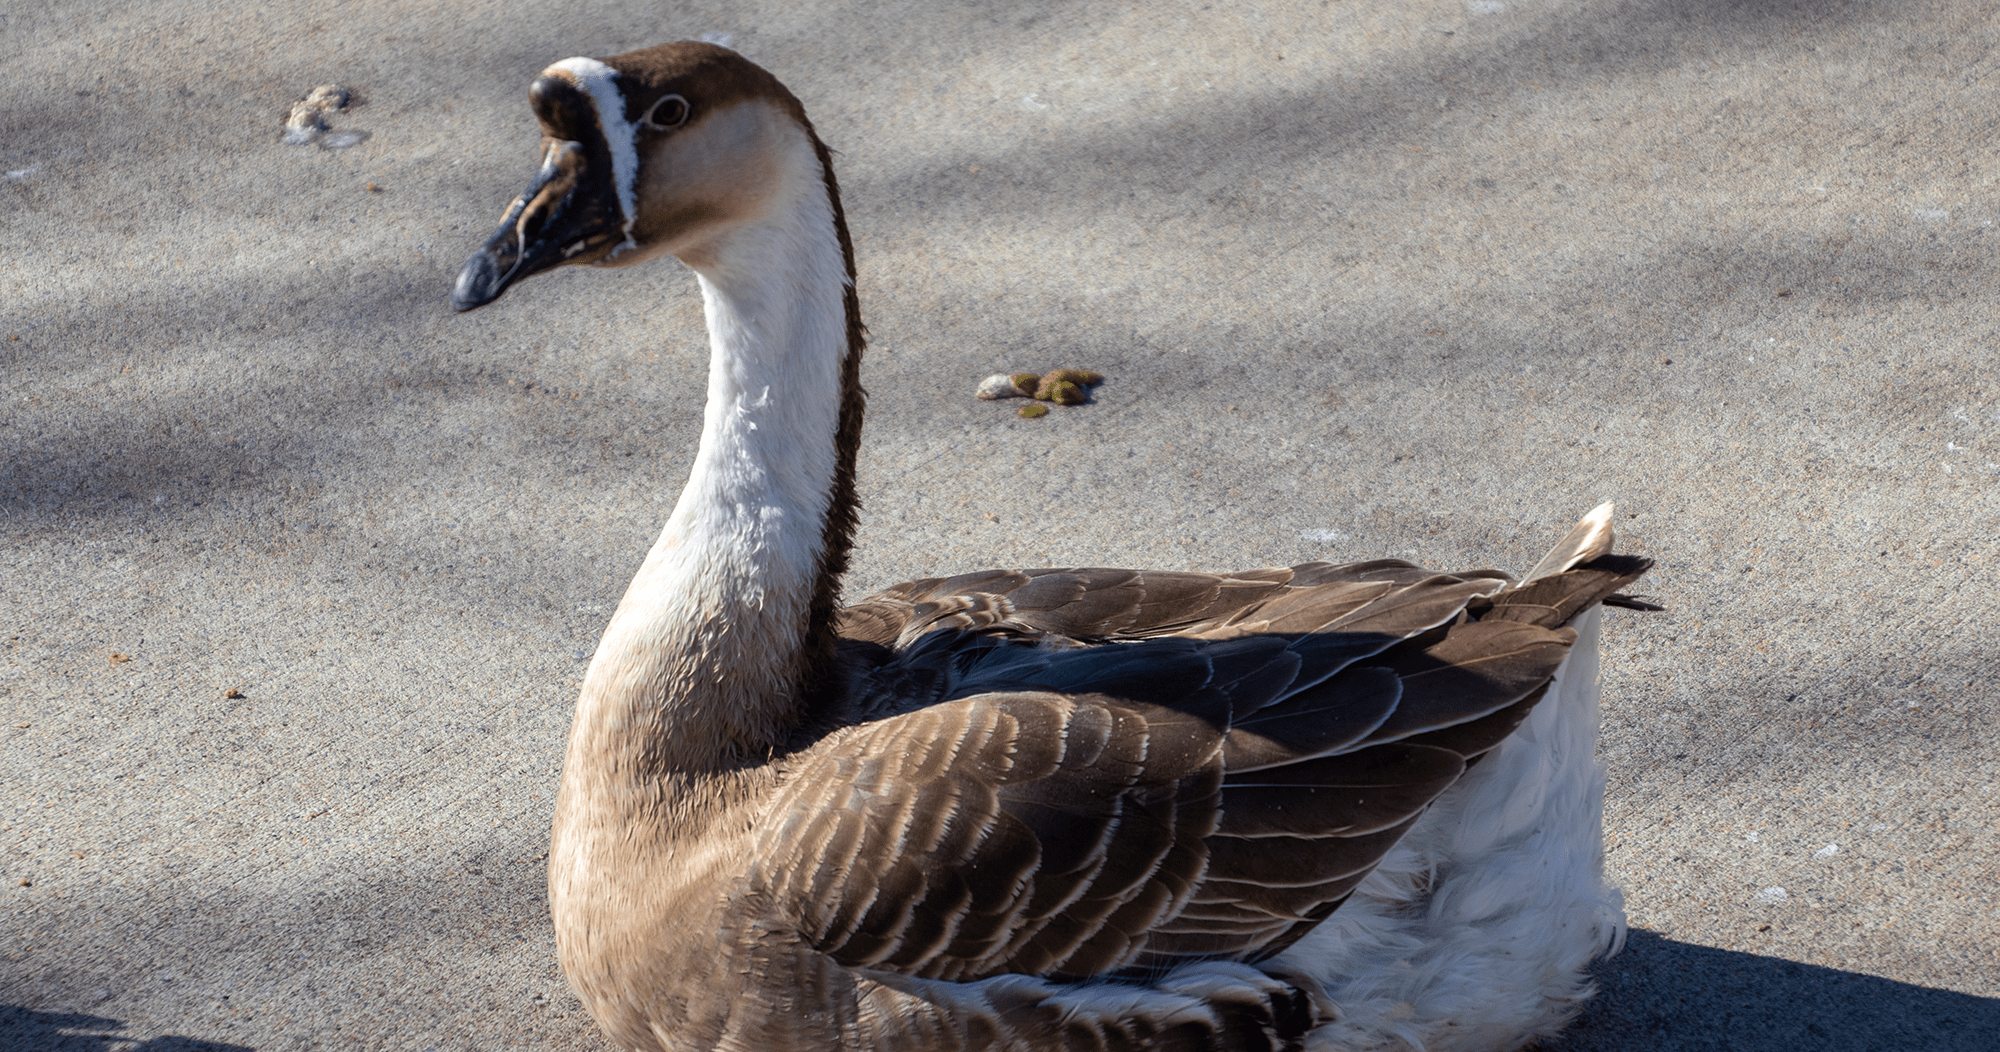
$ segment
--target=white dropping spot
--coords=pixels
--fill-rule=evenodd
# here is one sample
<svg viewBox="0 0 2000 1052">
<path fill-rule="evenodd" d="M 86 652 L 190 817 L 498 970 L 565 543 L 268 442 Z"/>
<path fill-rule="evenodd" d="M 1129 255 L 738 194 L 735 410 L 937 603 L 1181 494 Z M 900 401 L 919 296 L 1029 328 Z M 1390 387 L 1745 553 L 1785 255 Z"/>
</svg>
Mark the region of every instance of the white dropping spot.
<svg viewBox="0 0 2000 1052">
<path fill-rule="evenodd" d="M 1972 423 L 1963 406 L 1952 410 L 1952 418 L 1968 424 Z"/>
<path fill-rule="evenodd" d="M 42 170 L 43 166 L 35 165 L 27 168 L 15 170 L 9 170 L 5 172 L 5 178 L 9 180 L 23 180 Z"/>
<path fill-rule="evenodd" d="M 1955 442 L 1947 440 L 1947 450 L 1952 452 L 1963 451 L 1965 447 L 1958 446 Z"/>
<path fill-rule="evenodd" d="M 1756 902 L 1773 904 L 1786 902 L 1789 897 L 1787 890 L 1780 886 L 1771 886 L 1761 890 L 1755 895 Z"/>
<path fill-rule="evenodd" d="M 717 31 L 710 31 L 699 34 L 696 39 L 702 42 L 708 43 L 723 47 L 733 47 L 733 34 Z"/>
<path fill-rule="evenodd" d="M 1467 10 L 1472 13 L 1485 15 L 1498 14 L 1505 10 L 1505 4 L 1495 0 L 1467 0 Z"/>
<path fill-rule="evenodd" d="M 1745 839 L 1751 842 L 1760 842 L 1760 833 L 1753 831 L 1747 834 Z"/>
<path fill-rule="evenodd" d="M 1919 702 L 1914 699 L 1908 699 L 1904 701 L 1904 705 L 1908 708 L 1915 709 L 1919 707 Z"/>
<path fill-rule="evenodd" d="M 980 381 L 975 393 L 978 398 L 985 400 L 995 400 L 1009 398 L 1030 396 L 1033 392 L 1024 392 L 1015 385 L 1011 374 L 993 374 Z"/>
<path fill-rule="evenodd" d="M 1767 338 L 1767 343 L 1776 343 L 1776 338 Z"/>
<path fill-rule="evenodd" d="M 156 505 L 164 504 L 166 499 L 164 495 L 156 495 L 152 498 L 152 502 Z"/>
<path fill-rule="evenodd" d="M 1020 104 L 1023 109 L 1033 112 L 1046 110 L 1050 108 L 1050 104 L 1038 100 L 1035 94 L 1031 93 L 1020 100 Z"/>
<path fill-rule="evenodd" d="M 1348 534 L 1339 529 L 1307 529 L 1298 531 L 1301 539 L 1309 542 L 1327 544 L 1347 539 Z"/>
<path fill-rule="evenodd" d="M 1877 823 L 1869 827 L 1869 832 L 1880 832 L 1888 830 L 1891 826 L 1887 823 Z"/>
<path fill-rule="evenodd" d="M 1913 213 L 1919 219 L 1934 221 L 1949 218 L 1949 214 L 1946 210 L 1929 208 L 1915 209 Z"/>
<path fill-rule="evenodd" d="M 1825 846 L 1814 853 L 1814 856 L 1820 858 L 1829 858 L 1839 853 L 1840 849 L 1838 845 L 1830 843 Z"/>
</svg>

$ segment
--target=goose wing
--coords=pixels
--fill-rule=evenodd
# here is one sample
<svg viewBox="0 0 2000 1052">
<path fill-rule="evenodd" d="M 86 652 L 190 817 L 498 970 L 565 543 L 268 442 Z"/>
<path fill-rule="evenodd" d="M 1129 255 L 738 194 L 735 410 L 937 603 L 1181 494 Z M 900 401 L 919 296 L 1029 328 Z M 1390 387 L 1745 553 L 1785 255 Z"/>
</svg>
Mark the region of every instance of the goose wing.
<svg viewBox="0 0 2000 1052">
<path fill-rule="evenodd" d="M 1521 612 L 1499 575 L 1440 575 L 1400 562 L 1304 567 L 1221 576 L 1092 570 L 1008 571 L 906 585 L 866 602 L 843 626 L 854 640 L 900 649 L 869 677 L 863 719 L 796 753 L 757 833 L 752 886 L 793 920 L 808 943 L 843 964 L 946 980 L 1019 973 L 1060 977 L 1155 974 L 1185 960 L 1221 957 L 1254 960 L 1274 954 L 1334 911 L 1433 799 L 1525 718 L 1576 637 L 1552 616 L 1599 599 L 1643 571 L 1643 565 L 1581 567 L 1548 575 Z M 1123 641 L 1060 650 L 1049 638 Z"/>
<path fill-rule="evenodd" d="M 989 570 L 945 578 L 925 579 L 902 583 L 842 610 L 836 630 L 844 637 L 904 650 L 924 635 L 941 630 L 987 633 L 1025 640 L 1109 641 L 1188 633 L 1194 627 L 1221 620 L 1266 601 L 1287 589 L 1297 569 L 1275 568 L 1220 574 L 1093 568 L 1045 568 L 1022 570 Z"/>
</svg>

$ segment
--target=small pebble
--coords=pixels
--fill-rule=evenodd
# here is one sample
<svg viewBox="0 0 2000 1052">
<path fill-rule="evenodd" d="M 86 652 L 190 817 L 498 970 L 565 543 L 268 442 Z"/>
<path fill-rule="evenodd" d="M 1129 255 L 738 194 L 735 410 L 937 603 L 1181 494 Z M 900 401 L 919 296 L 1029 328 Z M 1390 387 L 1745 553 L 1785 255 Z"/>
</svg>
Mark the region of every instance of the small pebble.
<svg viewBox="0 0 2000 1052">
<path fill-rule="evenodd" d="M 230 688 L 225 691 L 224 697 L 227 699 L 239 699 L 245 696 L 241 690 L 237 688 Z"/>
<path fill-rule="evenodd" d="M 126 663 L 132 659 L 128 656 L 115 652 L 109 655 L 109 663 L 113 664 Z"/>
</svg>

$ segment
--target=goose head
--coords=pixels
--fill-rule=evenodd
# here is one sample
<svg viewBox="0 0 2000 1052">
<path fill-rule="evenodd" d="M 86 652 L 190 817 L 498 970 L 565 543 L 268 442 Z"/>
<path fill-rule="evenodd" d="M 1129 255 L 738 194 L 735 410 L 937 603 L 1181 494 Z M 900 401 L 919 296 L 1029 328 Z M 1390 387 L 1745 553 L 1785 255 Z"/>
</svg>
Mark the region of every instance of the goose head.
<svg viewBox="0 0 2000 1052">
<path fill-rule="evenodd" d="M 485 305 L 523 278 L 564 265 L 626 266 L 671 254 L 698 270 L 715 260 L 729 234 L 782 207 L 798 189 L 799 177 L 820 178 L 816 140 L 799 101 L 770 74 L 727 48 L 683 41 L 603 59 L 571 58 L 546 68 L 530 88 L 529 102 L 542 131 L 541 163 L 527 189 L 508 205 L 496 234 L 463 265 L 451 301 L 459 312 Z"/>
</svg>

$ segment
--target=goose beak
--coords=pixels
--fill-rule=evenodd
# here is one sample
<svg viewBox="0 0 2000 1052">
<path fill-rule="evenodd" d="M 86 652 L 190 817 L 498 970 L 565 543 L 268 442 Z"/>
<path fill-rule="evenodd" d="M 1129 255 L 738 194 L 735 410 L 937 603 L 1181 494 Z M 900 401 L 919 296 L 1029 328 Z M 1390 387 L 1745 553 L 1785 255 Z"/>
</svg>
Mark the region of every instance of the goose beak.
<svg viewBox="0 0 2000 1052">
<path fill-rule="evenodd" d="M 532 275 L 566 264 L 598 263 L 625 240 L 624 217 L 608 163 L 590 164 L 583 142 L 549 140 L 542 165 L 528 188 L 511 203 L 496 233 L 462 267 L 451 296 L 452 307 L 461 313 L 497 300 L 508 287 Z"/>
</svg>

